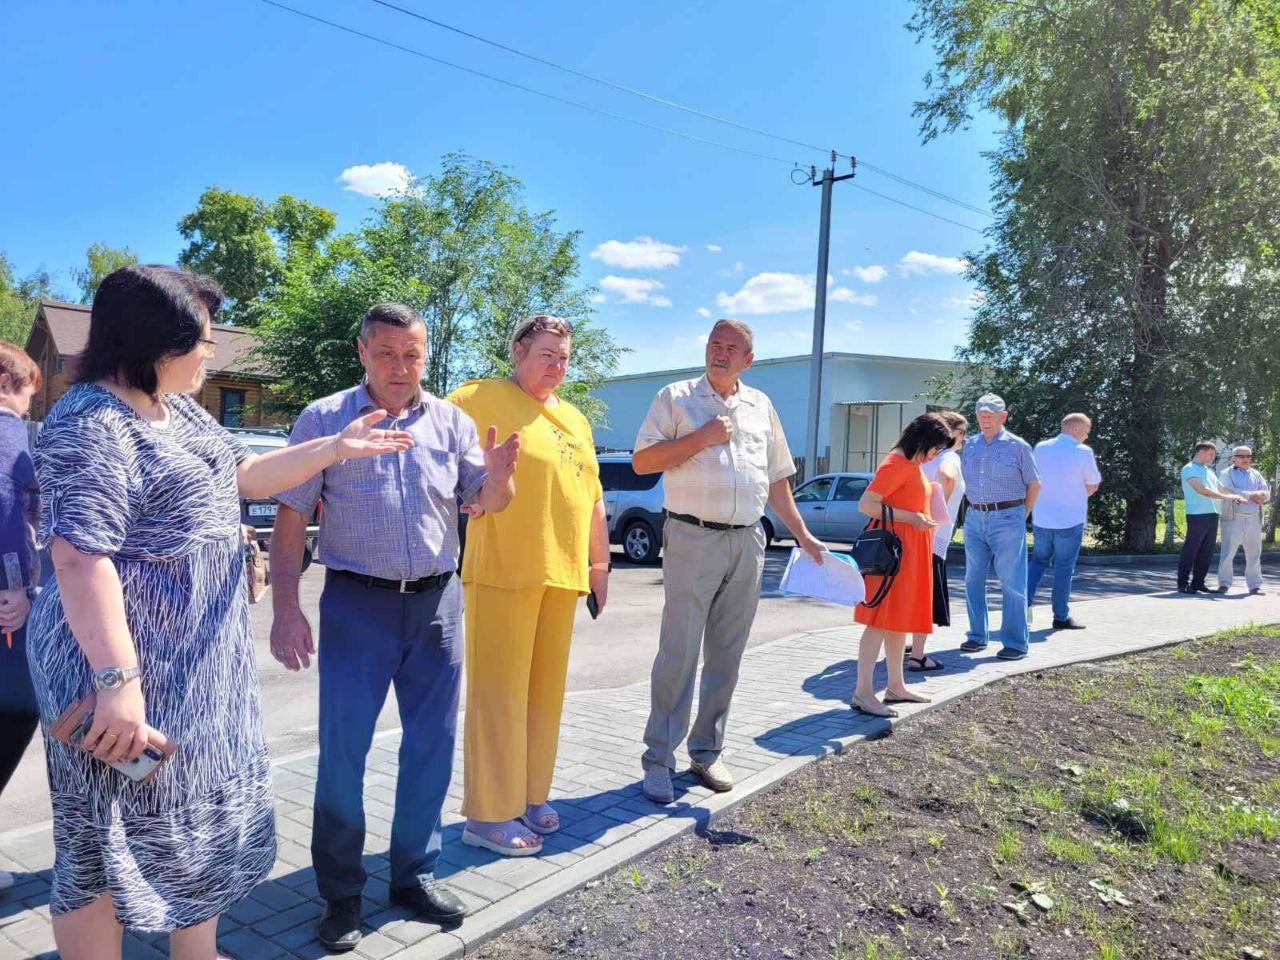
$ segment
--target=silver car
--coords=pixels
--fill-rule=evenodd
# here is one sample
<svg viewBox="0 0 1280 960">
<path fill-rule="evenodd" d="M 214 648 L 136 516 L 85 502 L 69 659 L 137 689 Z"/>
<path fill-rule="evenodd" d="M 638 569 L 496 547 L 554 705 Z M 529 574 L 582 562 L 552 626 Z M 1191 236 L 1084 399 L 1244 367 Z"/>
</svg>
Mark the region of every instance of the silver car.
<svg viewBox="0 0 1280 960">
<path fill-rule="evenodd" d="M 600 478 L 603 491 L 610 542 L 621 545 L 628 562 L 651 565 L 658 561 L 661 548 L 663 494 L 662 473 L 638 475 L 632 467 L 632 455 L 625 453 L 599 455 Z"/>
<path fill-rule="evenodd" d="M 839 472 L 818 475 L 796 488 L 793 494 L 797 507 L 809 531 L 820 540 L 852 543 L 867 525 L 870 519 L 858 510 L 858 502 L 873 477 L 871 473 Z M 793 539 L 789 531 L 771 507 L 767 507 L 761 521 L 768 544 L 779 538 Z"/>
</svg>

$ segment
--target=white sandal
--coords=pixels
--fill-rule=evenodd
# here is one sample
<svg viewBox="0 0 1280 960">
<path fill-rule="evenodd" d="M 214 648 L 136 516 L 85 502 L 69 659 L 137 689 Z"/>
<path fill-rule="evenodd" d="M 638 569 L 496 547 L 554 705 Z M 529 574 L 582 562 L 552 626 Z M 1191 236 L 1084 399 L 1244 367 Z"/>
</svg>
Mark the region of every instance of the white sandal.
<svg viewBox="0 0 1280 960">
<path fill-rule="evenodd" d="M 525 813 L 519 815 L 516 819 L 531 831 L 541 835 L 547 835 L 557 832 L 560 828 L 560 820 L 558 812 L 548 803 L 527 806 Z M 550 815 L 556 818 L 553 826 L 545 826 L 537 822 L 537 817 L 544 817 Z M 531 815 L 530 810 L 537 810 L 543 812 Z"/>
<path fill-rule="evenodd" d="M 505 857 L 519 857 L 535 855 L 541 852 L 542 844 L 540 840 L 531 846 L 517 846 L 510 842 L 520 836 L 515 820 L 506 824 L 491 828 L 488 832 L 488 836 L 483 836 L 472 831 L 469 826 L 464 828 L 461 839 L 464 844 L 485 849 Z M 500 840 L 490 839 L 495 835 L 501 838 Z"/>
</svg>

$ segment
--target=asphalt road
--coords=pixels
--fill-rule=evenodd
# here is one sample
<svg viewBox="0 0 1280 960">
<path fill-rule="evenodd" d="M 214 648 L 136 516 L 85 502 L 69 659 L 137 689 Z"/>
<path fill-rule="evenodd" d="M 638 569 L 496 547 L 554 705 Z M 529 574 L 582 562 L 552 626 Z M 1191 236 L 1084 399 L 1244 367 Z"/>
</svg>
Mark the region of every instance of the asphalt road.
<svg viewBox="0 0 1280 960">
<path fill-rule="evenodd" d="M 578 610 L 568 676 L 568 690 L 597 690 L 622 686 L 647 678 L 656 648 L 662 608 L 662 566 L 636 566 L 623 562 L 616 547 L 608 604 L 600 620 L 592 621 L 581 603 Z M 317 674 L 315 668 L 292 674 L 271 658 L 268 643 L 271 613 L 269 596 L 251 610 L 262 691 L 264 721 L 270 752 L 276 758 L 314 748 L 316 741 Z M 782 596 L 777 587 L 791 548 L 777 545 L 768 551 L 761 601 L 748 646 L 754 646 L 800 631 L 845 626 L 853 621 L 847 607 Z M 1090 600 L 1173 589 L 1174 571 L 1169 558 L 1158 558 L 1138 564 L 1078 567 L 1075 583 L 1076 617 L 1087 623 L 1087 604 Z M 43 754 L 38 736 L 0 800 L 0 832 L 49 818 Z M 324 569 L 314 565 L 304 576 L 301 588 L 302 601 L 314 628 Z M 953 551 L 951 575 L 952 602 L 963 607 L 962 558 Z M 380 730 L 398 725 L 393 693 L 379 720 Z M 1280 573 L 1280 561 L 1268 557 L 1265 573 L 1272 584 Z M 1047 603 L 1047 580 L 1041 589 L 1041 601 Z"/>
</svg>

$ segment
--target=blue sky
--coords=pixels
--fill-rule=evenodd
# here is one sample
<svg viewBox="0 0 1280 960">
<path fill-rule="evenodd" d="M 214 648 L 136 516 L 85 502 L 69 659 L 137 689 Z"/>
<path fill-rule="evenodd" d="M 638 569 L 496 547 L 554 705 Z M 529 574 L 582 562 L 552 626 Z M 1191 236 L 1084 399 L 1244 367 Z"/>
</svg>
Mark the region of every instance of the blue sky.
<svg viewBox="0 0 1280 960">
<path fill-rule="evenodd" d="M 0 8 L 0 33 L 13 38 L 0 65 L 0 95 L 9 134 L 0 161 L 0 246 L 22 274 L 44 265 L 71 291 L 70 273 L 92 241 L 132 247 L 144 261 L 173 261 L 181 245 L 174 225 L 210 184 L 271 198 L 287 192 L 335 210 L 341 228 L 356 227 L 374 202 L 367 194 L 399 166 L 421 175 L 436 170 L 441 155 L 458 149 L 506 165 L 524 182 L 530 207 L 556 210 L 561 227 L 582 229 L 583 280 L 601 286 L 598 317 L 633 353 L 623 361 L 622 373 L 697 363 L 711 315 L 736 315 L 756 327 L 758 358 L 809 351 L 820 190 L 792 184 L 788 166 L 643 129 L 466 75 L 307 21 L 253 0 L 197 4 L 188 0 L 46 0 Z M 988 205 L 988 168 L 981 152 L 995 146 L 995 123 L 981 117 L 971 130 L 922 145 L 911 111 L 932 61 L 930 51 L 903 28 L 912 6 L 898 0 L 850 0 L 797 6 L 751 1 L 661 0 L 638 5 L 492 0 L 484 6 L 402 0 L 401 5 L 560 63 L 798 140 L 831 146 L 983 208 Z M 827 349 L 946 358 L 964 338 L 971 300 L 958 258 L 979 246 L 980 235 L 892 204 L 845 184 L 835 186 Z M 361 0 L 291 0 L 292 5 L 402 44 L 599 108 L 807 165 L 824 160 L 822 154 L 725 128 L 548 69 Z M 855 182 L 977 227 L 990 221 L 863 170 Z"/>
</svg>

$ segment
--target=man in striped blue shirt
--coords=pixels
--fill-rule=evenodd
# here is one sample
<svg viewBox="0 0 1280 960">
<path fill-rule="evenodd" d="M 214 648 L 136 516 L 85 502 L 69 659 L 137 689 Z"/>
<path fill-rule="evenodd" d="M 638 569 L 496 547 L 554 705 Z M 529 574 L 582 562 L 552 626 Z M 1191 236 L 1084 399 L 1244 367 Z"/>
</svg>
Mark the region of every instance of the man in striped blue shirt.
<svg viewBox="0 0 1280 960">
<path fill-rule="evenodd" d="M 961 453 L 968 505 L 964 527 L 966 574 L 965 581 L 969 628 L 961 650 L 972 653 L 985 649 L 989 642 L 986 584 L 989 570 L 993 567 L 1002 589 L 1001 649 L 996 655 L 1003 660 L 1019 660 L 1028 652 L 1026 520 L 1033 507 L 1041 485 L 1030 444 L 1003 428 L 1008 415 L 1004 400 L 993 392 L 980 397 L 975 408 L 980 432 L 967 439 Z"/>
</svg>

